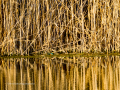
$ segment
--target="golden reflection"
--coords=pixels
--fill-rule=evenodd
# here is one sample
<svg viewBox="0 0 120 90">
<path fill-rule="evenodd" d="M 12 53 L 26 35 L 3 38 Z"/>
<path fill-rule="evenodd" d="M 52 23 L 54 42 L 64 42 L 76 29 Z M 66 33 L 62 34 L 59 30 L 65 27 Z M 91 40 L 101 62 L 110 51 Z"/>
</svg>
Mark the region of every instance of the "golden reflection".
<svg viewBox="0 0 120 90">
<path fill-rule="evenodd" d="M 13 58 L 7 59 L 9 58 L 0 59 L 0 90 L 120 90 L 120 60 L 119 62 L 120 56 L 107 56 L 105 57 L 70 57 L 62 58 L 64 57 L 59 58 L 55 57 L 51 58 L 45 57 L 47 58 L 29 58 L 31 59 L 23 58 L 17 58 L 11 59 Z"/>
</svg>

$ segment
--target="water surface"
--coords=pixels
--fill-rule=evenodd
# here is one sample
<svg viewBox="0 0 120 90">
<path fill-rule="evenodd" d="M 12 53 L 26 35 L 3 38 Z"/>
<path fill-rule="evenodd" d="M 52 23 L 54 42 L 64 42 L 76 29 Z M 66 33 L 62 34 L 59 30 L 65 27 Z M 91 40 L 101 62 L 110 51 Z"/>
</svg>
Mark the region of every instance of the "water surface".
<svg viewBox="0 0 120 90">
<path fill-rule="evenodd" d="M 115 56 L 95 57 L 78 57 L 72 56 L 74 57 L 56 57 L 50 58 L 46 57 L 42 58 L 13 58 L 7 59 L 9 58 L 4 58 L 0 59 L 0 90 L 120 90 L 120 56 Z"/>
</svg>

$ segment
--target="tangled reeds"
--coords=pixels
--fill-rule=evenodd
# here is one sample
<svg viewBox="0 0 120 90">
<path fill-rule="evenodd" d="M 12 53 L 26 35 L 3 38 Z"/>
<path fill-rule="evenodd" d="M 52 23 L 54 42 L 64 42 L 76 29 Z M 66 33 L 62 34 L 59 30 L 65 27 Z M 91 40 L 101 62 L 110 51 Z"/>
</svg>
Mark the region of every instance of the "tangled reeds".
<svg viewBox="0 0 120 90">
<path fill-rule="evenodd" d="M 2 55 L 7 54 L 9 55 L 14 54 L 18 54 L 22 55 L 26 54 L 29 55 L 29 54 L 34 52 L 35 53 L 48 52 L 52 51 L 56 52 L 60 51 L 65 52 L 80 52 L 78 53 L 85 52 L 111 52 L 115 51 L 119 53 L 120 49 L 120 1 L 119 0 L 0 0 L 0 52 Z"/>
</svg>

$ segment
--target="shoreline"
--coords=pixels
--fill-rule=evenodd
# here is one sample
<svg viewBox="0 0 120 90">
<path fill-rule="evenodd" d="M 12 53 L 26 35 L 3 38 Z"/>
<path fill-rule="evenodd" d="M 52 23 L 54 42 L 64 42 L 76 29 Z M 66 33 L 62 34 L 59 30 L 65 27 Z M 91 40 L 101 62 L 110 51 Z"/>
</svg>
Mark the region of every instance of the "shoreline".
<svg viewBox="0 0 120 90">
<path fill-rule="evenodd" d="M 62 54 L 54 53 L 54 55 L 43 54 L 39 54 L 25 55 L 9 55 L 11 56 L 7 55 L 0 55 L 0 58 L 35 58 L 46 57 L 50 57 L 48 58 L 53 57 L 74 57 L 72 56 L 81 57 L 97 57 L 95 56 L 99 57 L 102 56 L 100 57 L 105 56 L 111 56 L 112 55 L 117 56 L 115 55 L 120 56 L 120 53 L 107 53 L 109 54 L 105 53 L 72 53 L 64 54 L 66 53 Z"/>
</svg>

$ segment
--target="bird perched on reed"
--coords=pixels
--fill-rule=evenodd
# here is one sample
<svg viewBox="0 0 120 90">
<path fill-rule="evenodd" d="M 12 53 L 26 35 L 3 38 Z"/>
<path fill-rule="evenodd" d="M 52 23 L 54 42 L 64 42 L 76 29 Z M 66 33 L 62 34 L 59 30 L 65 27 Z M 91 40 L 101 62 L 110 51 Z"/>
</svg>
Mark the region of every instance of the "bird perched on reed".
<svg viewBox="0 0 120 90">
<path fill-rule="evenodd" d="M 52 53 L 48 53 L 48 55 L 55 55 Z"/>
</svg>

